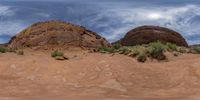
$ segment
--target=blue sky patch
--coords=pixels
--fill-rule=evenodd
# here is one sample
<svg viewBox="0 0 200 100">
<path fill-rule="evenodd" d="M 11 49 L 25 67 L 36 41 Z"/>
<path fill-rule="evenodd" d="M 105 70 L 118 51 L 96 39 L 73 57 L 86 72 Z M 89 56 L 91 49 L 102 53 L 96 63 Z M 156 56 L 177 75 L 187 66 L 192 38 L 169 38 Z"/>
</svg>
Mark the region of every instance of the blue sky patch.
<svg viewBox="0 0 200 100">
<path fill-rule="evenodd" d="M 196 44 L 200 43 L 200 0 L 100 0 L 70 0 L 72 1 L 64 0 L 16 0 L 0 0 L 0 43 L 8 42 L 9 38 L 35 22 L 55 19 L 62 20 L 84 26 L 100 34 L 105 37 L 111 42 L 115 41 L 123 37 L 125 33 L 134 28 L 143 25 L 157 25 L 170 28 L 176 31 L 181 33 L 187 40 L 191 44 Z"/>
</svg>

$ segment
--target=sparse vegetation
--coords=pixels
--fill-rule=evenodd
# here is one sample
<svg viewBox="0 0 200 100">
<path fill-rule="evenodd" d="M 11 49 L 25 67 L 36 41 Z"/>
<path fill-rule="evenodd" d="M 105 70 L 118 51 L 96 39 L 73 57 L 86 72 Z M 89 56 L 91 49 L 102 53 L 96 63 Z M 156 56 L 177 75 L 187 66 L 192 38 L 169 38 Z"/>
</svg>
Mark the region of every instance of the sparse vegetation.
<svg viewBox="0 0 200 100">
<path fill-rule="evenodd" d="M 131 57 L 136 57 L 139 62 L 145 62 L 149 56 L 149 58 L 151 58 L 159 60 L 164 60 L 166 59 L 165 52 L 167 51 L 171 52 L 172 51 L 177 51 L 177 46 L 175 44 L 169 43 L 163 43 L 159 41 L 155 41 L 157 42 L 153 42 L 148 44 L 132 46 L 121 46 L 120 44 L 116 44 L 109 48 L 105 47 L 99 48 L 99 50 L 98 51 L 102 53 L 117 53 L 127 55 Z"/>
<path fill-rule="evenodd" d="M 104 53 L 117 53 L 127 55 L 134 58 L 138 58 L 136 59 L 140 62 L 145 62 L 149 56 L 149 58 L 151 58 L 156 59 L 160 61 L 162 60 L 166 60 L 167 58 L 165 54 L 165 52 L 171 52 L 172 55 L 177 56 L 181 54 L 182 53 L 191 53 L 200 54 L 200 47 L 194 47 L 190 48 L 184 47 L 180 47 L 175 44 L 171 43 L 166 43 L 158 41 L 157 41 L 147 44 L 132 46 L 121 46 L 120 44 L 116 44 L 111 47 L 103 47 L 98 49 L 99 52 Z"/>
<path fill-rule="evenodd" d="M 7 49 L 4 47 L 0 47 L 0 53 L 6 53 Z"/>
<path fill-rule="evenodd" d="M 60 56 L 64 56 L 64 53 L 61 51 L 55 50 L 57 51 L 53 51 L 51 54 L 51 56 L 55 58 L 56 57 Z"/>
<path fill-rule="evenodd" d="M 113 47 L 115 49 L 120 49 L 122 47 L 121 44 L 117 43 L 118 44 L 114 44 Z"/>
<path fill-rule="evenodd" d="M 16 54 L 20 55 L 24 55 L 24 51 L 21 50 L 16 52 L 18 53 Z"/>
<path fill-rule="evenodd" d="M 17 53 L 17 50 L 13 48 L 8 48 L 7 50 L 8 52 Z"/>
<path fill-rule="evenodd" d="M 155 59 L 160 60 L 165 60 L 166 59 L 166 55 L 165 57 L 164 53 L 167 48 L 166 45 L 165 45 L 162 43 L 158 41 L 156 42 L 150 43 L 149 46 L 148 48 L 147 46 L 148 50 L 149 56 Z"/>
<path fill-rule="evenodd" d="M 199 54 L 200 54 L 200 47 L 192 47 L 191 49 L 192 53 Z"/>
<path fill-rule="evenodd" d="M 5 52 L 14 53 L 20 55 L 24 55 L 24 51 L 23 50 L 19 50 L 11 48 L 0 47 L 0 53 L 7 53 Z"/>
<path fill-rule="evenodd" d="M 131 57 L 135 57 L 139 55 L 140 53 L 141 52 L 137 49 L 133 49 L 129 56 Z"/>
<path fill-rule="evenodd" d="M 166 43 L 166 44 L 168 48 L 168 50 L 177 51 L 177 47 L 176 44 L 168 43 Z"/>
<path fill-rule="evenodd" d="M 131 51 L 129 47 L 123 47 L 119 49 L 120 53 L 121 54 L 128 55 Z"/>
<path fill-rule="evenodd" d="M 147 59 L 147 55 L 143 53 L 142 53 L 138 55 L 137 60 L 140 62 L 145 62 Z"/>
<path fill-rule="evenodd" d="M 115 49 L 111 47 L 100 47 L 98 50 L 99 52 L 104 53 L 114 53 L 114 51 Z"/>
<path fill-rule="evenodd" d="M 51 54 L 51 56 L 57 60 L 70 60 L 68 59 L 70 58 L 65 55 L 64 54 L 62 51 L 56 50 L 57 51 L 53 51 Z"/>
<path fill-rule="evenodd" d="M 179 47 L 178 46 L 177 51 L 181 53 L 185 53 L 190 52 L 186 50 L 188 49 L 184 47 Z"/>
<path fill-rule="evenodd" d="M 122 47 L 118 50 L 120 54 L 126 54 L 130 51 L 127 50 L 130 50 L 126 47 Z"/>
</svg>

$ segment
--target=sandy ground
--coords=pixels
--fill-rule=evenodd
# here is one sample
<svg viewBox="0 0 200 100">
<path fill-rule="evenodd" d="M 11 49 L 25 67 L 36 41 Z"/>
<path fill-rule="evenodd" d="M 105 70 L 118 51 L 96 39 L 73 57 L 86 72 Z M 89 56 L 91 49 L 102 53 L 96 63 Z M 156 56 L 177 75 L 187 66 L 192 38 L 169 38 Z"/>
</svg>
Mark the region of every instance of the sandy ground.
<svg viewBox="0 0 200 100">
<path fill-rule="evenodd" d="M 0 100 L 48 100 L 62 100 L 66 99 L 77 100 L 200 100 L 200 77 L 200 55 L 188 54 L 183 54 L 177 57 L 169 56 L 167 61 L 162 62 L 154 61 L 149 61 L 145 63 L 138 63 L 136 59 L 122 55 L 117 54 L 113 55 L 109 54 L 89 53 L 86 51 L 66 51 L 65 54 L 71 58 L 69 60 L 59 61 L 53 59 L 48 51 L 43 51 L 25 50 L 25 55 L 21 56 L 13 53 L 0 54 L 0 96 Z"/>
</svg>

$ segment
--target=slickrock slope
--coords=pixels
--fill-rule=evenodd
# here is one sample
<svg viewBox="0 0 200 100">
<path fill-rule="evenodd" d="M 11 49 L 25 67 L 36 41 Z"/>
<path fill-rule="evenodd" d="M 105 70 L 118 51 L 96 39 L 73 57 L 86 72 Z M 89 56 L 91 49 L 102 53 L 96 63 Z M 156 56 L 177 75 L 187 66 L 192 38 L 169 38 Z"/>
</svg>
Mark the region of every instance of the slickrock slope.
<svg viewBox="0 0 200 100">
<path fill-rule="evenodd" d="M 13 48 L 23 48 L 24 55 L 19 55 L 16 53 L 9 52 L 5 53 L 0 53 L 0 100 L 4 100 L 1 97 L 20 97 L 26 99 L 18 99 L 21 100 L 31 100 L 25 97 L 35 97 L 44 100 L 64 100 L 68 99 L 73 100 L 162 100 L 200 100 L 200 55 L 186 53 L 175 56 L 170 53 L 167 54 L 168 60 L 160 62 L 149 58 L 145 63 L 140 63 L 134 58 L 119 54 L 104 54 L 96 52 L 91 53 L 87 50 L 74 48 L 70 49 L 63 49 L 70 46 L 92 48 L 103 46 L 109 46 L 110 44 L 103 38 L 97 34 L 79 26 L 68 23 L 57 21 L 50 21 L 46 22 L 42 22 L 34 24 L 28 28 L 21 32 L 8 43 L 8 47 Z M 187 44 L 180 34 L 165 28 L 150 26 L 146 26 L 137 28 L 129 32 L 121 42 L 124 45 L 134 45 L 151 42 L 158 39 L 163 41 L 175 43 L 181 46 L 188 46 Z M 67 56 L 67 60 L 55 60 L 51 55 L 51 50 L 46 50 L 47 49 L 57 48 L 63 48 L 62 52 Z M 37 50 L 30 48 L 46 48 Z M 10 100 L 7 98 L 5 100 Z"/>
<path fill-rule="evenodd" d="M 200 95 L 200 55 L 188 54 L 184 54 L 177 57 L 171 56 L 169 58 L 169 62 L 148 61 L 145 63 L 140 63 L 135 59 L 123 55 L 115 54 L 117 55 L 94 53 L 88 53 L 85 51 L 68 51 L 64 52 L 70 57 L 68 61 L 58 61 L 49 56 L 49 52 L 44 51 L 44 52 L 29 50 L 25 50 L 25 55 L 21 56 L 11 53 L 0 54 L 0 97 L 16 97 L 36 96 L 38 97 L 43 96 L 44 98 L 48 96 L 55 97 L 55 96 L 64 97 L 71 97 L 73 98 L 80 97 L 80 99 L 69 99 L 72 100 L 107 100 L 110 98 L 117 98 L 112 100 L 180 100 L 200 100 L 198 99 L 189 99 L 185 97 L 191 96 L 196 96 Z M 136 97 L 148 97 L 159 98 L 157 99 L 133 99 Z M 96 97 L 92 99 L 86 98 L 83 97 Z M 103 97 L 107 99 L 98 99 Z M 182 99 L 176 99 L 180 97 L 182 97 Z M 169 99 L 162 99 L 167 97 Z M 184 97 L 187 99 L 183 99 Z"/>
<path fill-rule="evenodd" d="M 46 49 L 58 47 L 58 48 L 62 48 L 70 46 L 81 47 L 85 47 L 94 48 L 104 46 L 109 46 L 109 44 L 106 40 L 96 33 L 86 29 L 86 28 L 68 23 L 60 21 L 45 21 L 47 22 L 42 22 L 36 23 L 27 28 L 11 39 L 8 46 L 11 48 L 33 47 L 44 48 Z"/>
<path fill-rule="evenodd" d="M 173 43 L 179 46 L 185 46 L 187 47 L 188 45 L 186 41 L 179 33 L 174 31 L 167 28 L 156 26 L 140 26 L 142 27 L 138 27 L 128 32 L 122 40 L 120 41 L 122 45 L 127 46 L 132 46 L 136 45 L 145 44 L 159 40 L 164 42 L 168 42 Z"/>
</svg>

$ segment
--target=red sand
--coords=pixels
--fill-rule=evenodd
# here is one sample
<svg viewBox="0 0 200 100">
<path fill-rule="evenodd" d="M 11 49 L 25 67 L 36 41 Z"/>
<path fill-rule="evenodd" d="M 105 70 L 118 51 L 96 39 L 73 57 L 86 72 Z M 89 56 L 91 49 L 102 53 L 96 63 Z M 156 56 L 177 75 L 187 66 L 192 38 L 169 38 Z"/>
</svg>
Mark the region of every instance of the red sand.
<svg viewBox="0 0 200 100">
<path fill-rule="evenodd" d="M 71 60 L 59 61 L 55 60 L 50 56 L 50 52 L 42 51 L 25 50 L 25 55 L 21 56 L 13 53 L 0 54 L 0 97 L 14 97 L 16 98 L 0 98 L 0 100 L 10 100 L 17 99 L 16 97 L 21 97 L 17 100 L 28 100 L 26 99 L 35 100 L 58 100 L 56 99 L 62 100 L 66 99 L 75 100 L 141 100 L 199 100 L 200 90 L 200 55 L 188 54 L 184 54 L 180 56 L 176 57 L 170 56 L 168 62 L 149 61 L 145 63 L 139 63 L 136 59 L 122 55 L 116 54 L 117 55 L 94 53 L 87 53 L 87 51 L 66 51 L 65 54 L 69 56 Z"/>
</svg>

